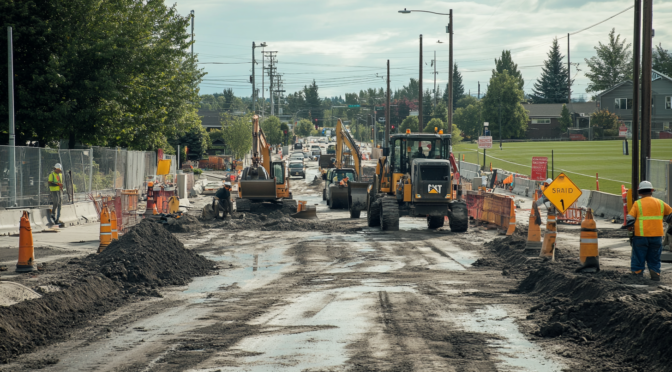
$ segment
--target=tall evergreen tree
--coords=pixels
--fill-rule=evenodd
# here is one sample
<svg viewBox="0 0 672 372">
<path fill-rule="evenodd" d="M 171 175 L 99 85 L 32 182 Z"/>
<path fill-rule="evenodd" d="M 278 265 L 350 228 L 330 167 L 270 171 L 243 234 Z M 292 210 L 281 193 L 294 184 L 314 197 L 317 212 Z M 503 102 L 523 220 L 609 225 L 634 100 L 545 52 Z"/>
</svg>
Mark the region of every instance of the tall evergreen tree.
<svg viewBox="0 0 672 372">
<path fill-rule="evenodd" d="M 492 70 L 492 77 L 503 72 L 504 70 L 508 71 L 508 74 L 518 80 L 518 85 L 519 89 L 523 90 L 524 84 L 524 80 L 520 71 L 518 70 L 517 65 L 513 61 L 511 56 L 511 52 L 507 50 L 503 50 L 502 55 L 500 59 L 495 59 L 496 68 Z"/>
<path fill-rule="evenodd" d="M 597 55 L 585 60 L 590 71 L 584 74 L 590 79 L 586 92 L 599 92 L 610 88 L 615 85 L 631 78 L 632 72 L 632 54 L 630 50 L 631 44 L 625 44 L 626 40 L 620 41 L 620 35 L 615 35 L 615 29 L 612 29 L 609 34 L 609 41 L 606 45 L 599 42 L 595 48 Z"/>
<path fill-rule="evenodd" d="M 310 111 L 310 115 L 312 118 L 323 119 L 323 110 L 319 96 L 318 87 L 314 79 L 310 86 L 304 86 L 304 91 L 305 99 L 307 107 Z"/>
<path fill-rule="evenodd" d="M 458 70 L 457 62 L 453 67 L 453 112 L 457 106 L 457 102 L 461 99 L 465 97 L 465 91 L 463 83 L 463 79 L 461 74 Z M 448 105 L 448 82 L 445 89 L 443 96 L 443 101 Z"/>
<path fill-rule="evenodd" d="M 568 92 L 568 79 L 569 79 L 567 67 L 562 61 L 563 56 L 560 52 L 559 44 L 556 37 L 548 54 L 548 59 L 544 61 L 544 65 L 542 68 L 542 74 L 534 85 L 533 93 L 531 97 L 534 103 L 560 103 L 567 102 Z"/>
<path fill-rule="evenodd" d="M 432 118 L 432 114 L 433 102 L 430 89 L 426 89 L 423 95 L 423 102 L 422 106 L 423 110 L 423 122 L 422 127 L 424 128 L 427 124 Z"/>
<path fill-rule="evenodd" d="M 653 69 L 662 73 L 668 76 L 672 76 L 672 52 L 666 50 L 659 44 L 653 52 Z"/>
</svg>

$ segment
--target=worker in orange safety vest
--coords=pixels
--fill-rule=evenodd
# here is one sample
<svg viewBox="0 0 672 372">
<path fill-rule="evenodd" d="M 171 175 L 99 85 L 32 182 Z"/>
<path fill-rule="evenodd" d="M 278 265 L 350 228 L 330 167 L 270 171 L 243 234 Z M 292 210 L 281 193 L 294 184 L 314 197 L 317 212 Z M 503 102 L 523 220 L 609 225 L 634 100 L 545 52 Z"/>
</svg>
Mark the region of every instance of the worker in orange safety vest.
<svg viewBox="0 0 672 372">
<path fill-rule="evenodd" d="M 651 279 L 654 281 L 660 281 L 661 258 L 662 248 L 662 240 L 664 235 L 663 226 L 665 220 L 668 224 L 672 224 L 672 207 L 661 200 L 652 196 L 652 192 L 655 191 L 650 181 L 643 181 L 639 184 L 638 191 L 641 198 L 634 203 L 626 218 L 626 224 L 622 227 L 635 232 L 632 241 L 631 270 L 633 275 L 642 276 L 645 268 L 645 262 L 648 267 Z"/>
</svg>

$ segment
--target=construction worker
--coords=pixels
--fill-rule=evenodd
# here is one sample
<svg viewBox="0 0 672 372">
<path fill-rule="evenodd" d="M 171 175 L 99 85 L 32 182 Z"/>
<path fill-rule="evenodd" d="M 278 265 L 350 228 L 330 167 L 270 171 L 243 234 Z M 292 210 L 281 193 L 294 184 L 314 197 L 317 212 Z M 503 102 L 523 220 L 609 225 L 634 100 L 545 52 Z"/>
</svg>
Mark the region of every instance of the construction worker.
<svg viewBox="0 0 672 372">
<path fill-rule="evenodd" d="M 347 176 L 345 177 L 339 182 L 340 186 L 344 186 L 344 187 L 348 185 L 349 178 Z"/>
<path fill-rule="evenodd" d="M 218 203 L 217 218 L 219 218 L 219 210 L 223 211 L 222 219 L 226 218 L 227 214 L 231 214 L 232 210 L 231 195 L 231 182 L 225 182 L 223 187 L 216 192 L 215 196 L 219 201 Z"/>
<path fill-rule="evenodd" d="M 548 187 L 553 181 L 551 178 L 547 178 L 540 187 L 542 192 L 541 197 L 538 199 L 536 203 L 537 207 L 544 205 L 548 207 L 549 207 L 546 203 L 550 202 L 546 196 L 543 193 L 543 192 L 547 186 Z"/>
<path fill-rule="evenodd" d="M 50 196 L 52 203 L 52 208 L 51 217 L 55 224 L 60 224 L 60 217 L 62 201 L 63 179 L 62 168 L 61 164 L 58 163 L 54 165 L 54 168 L 48 178 L 48 184 L 50 192 Z"/>
<path fill-rule="evenodd" d="M 643 181 L 639 184 L 638 191 L 640 199 L 633 203 L 632 207 L 626 218 L 626 223 L 624 227 L 631 231 L 635 230 L 632 241 L 631 270 L 633 275 L 642 276 L 646 264 L 649 270 L 651 280 L 656 281 L 660 281 L 660 276 L 663 230 L 663 220 L 672 225 L 672 207 L 661 200 L 652 196 L 652 192 L 655 191 L 650 181 Z"/>
</svg>

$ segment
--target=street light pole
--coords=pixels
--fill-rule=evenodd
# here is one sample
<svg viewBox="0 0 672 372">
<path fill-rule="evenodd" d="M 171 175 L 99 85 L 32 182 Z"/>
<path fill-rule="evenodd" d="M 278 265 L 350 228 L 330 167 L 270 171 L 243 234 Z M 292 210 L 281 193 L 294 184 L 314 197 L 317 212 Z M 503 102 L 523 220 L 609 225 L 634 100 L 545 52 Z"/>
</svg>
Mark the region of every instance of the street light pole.
<svg viewBox="0 0 672 372">
<path fill-rule="evenodd" d="M 256 46 L 254 41 L 253 40 L 252 47 L 252 98 L 252 109 L 253 113 L 256 113 L 256 107 L 255 92 L 256 88 L 255 81 L 255 50 Z"/>
<path fill-rule="evenodd" d="M 420 34 L 419 39 L 419 91 L 418 102 L 419 124 L 419 132 L 422 132 L 423 128 L 423 45 L 422 34 Z"/>
<path fill-rule="evenodd" d="M 448 107 L 448 131 L 452 132 L 453 103 L 453 11 L 454 10 L 450 9 L 449 16 L 449 23 L 448 27 L 449 35 L 449 80 Z"/>
</svg>

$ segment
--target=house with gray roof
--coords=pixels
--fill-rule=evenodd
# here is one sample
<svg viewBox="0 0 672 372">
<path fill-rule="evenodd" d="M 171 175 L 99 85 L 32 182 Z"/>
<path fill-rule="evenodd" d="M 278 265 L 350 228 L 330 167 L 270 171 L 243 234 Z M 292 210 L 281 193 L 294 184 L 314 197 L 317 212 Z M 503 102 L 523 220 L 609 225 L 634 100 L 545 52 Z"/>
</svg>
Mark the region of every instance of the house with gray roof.
<svg viewBox="0 0 672 372">
<path fill-rule="evenodd" d="M 672 78 L 654 70 L 652 72 L 652 104 L 651 135 L 653 139 L 662 138 L 672 138 Z M 632 125 L 633 85 L 632 81 L 626 81 L 616 85 L 609 89 L 597 95 L 596 102 L 597 109 L 606 109 L 617 115 L 629 130 L 629 133 Z"/>
</svg>

